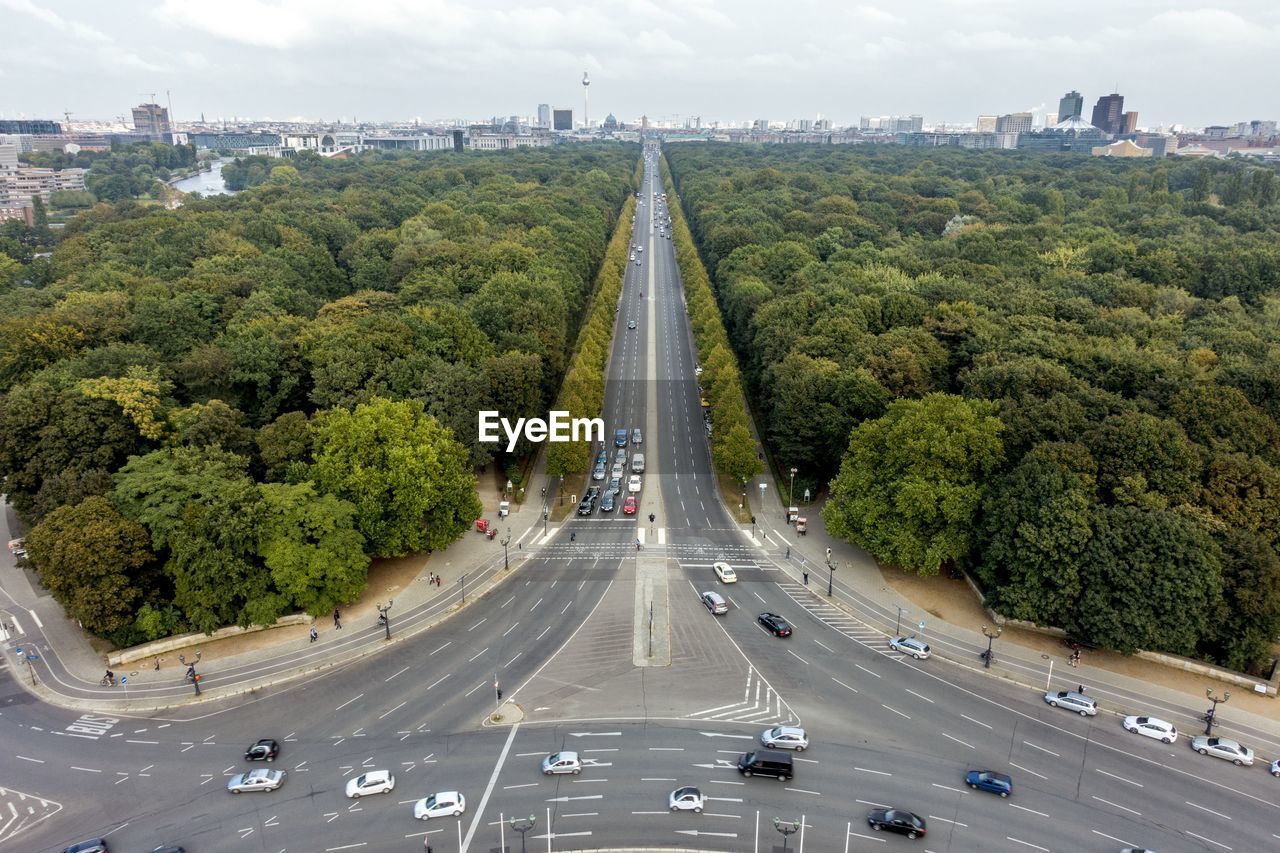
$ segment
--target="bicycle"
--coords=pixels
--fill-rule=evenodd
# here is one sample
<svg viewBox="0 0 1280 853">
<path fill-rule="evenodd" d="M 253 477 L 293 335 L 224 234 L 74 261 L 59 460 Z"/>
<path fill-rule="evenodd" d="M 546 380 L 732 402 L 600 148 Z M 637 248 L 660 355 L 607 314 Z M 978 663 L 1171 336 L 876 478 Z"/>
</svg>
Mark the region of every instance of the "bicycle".
<svg viewBox="0 0 1280 853">
<path fill-rule="evenodd" d="M 118 685 L 117 679 L 113 676 L 104 676 L 100 681 L 100 686 L 109 686 L 114 687 Z"/>
</svg>

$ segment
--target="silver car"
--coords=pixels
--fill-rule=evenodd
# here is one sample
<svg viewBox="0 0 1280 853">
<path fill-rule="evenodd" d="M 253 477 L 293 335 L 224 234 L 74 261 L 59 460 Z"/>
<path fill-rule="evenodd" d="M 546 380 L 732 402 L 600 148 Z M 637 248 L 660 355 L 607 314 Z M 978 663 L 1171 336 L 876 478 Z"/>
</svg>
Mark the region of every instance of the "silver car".
<svg viewBox="0 0 1280 853">
<path fill-rule="evenodd" d="M 914 636 L 900 637 L 890 638 L 888 642 L 889 649 L 910 655 L 917 660 L 921 660 L 929 658 L 931 654 L 930 647 L 923 641 Z"/>
<path fill-rule="evenodd" d="M 1234 740 L 1218 737 L 1210 737 L 1201 735 L 1192 739 L 1190 743 L 1192 749 L 1203 755 L 1209 755 L 1231 761 L 1238 766 L 1252 766 L 1254 759 L 1254 753 L 1252 749 L 1243 746 Z"/>
<path fill-rule="evenodd" d="M 281 786 L 284 776 L 284 771 L 261 768 L 245 773 L 234 776 L 228 781 L 227 790 L 235 794 L 246 792 L 275 790 Z"/>
<path fill-rule="evenodd" d="M 577 752 L 571 751 L 562 751 L 547 756 L 542 760 L 541 769 L 545 775 L 568 774 L 579 775 L 582 765 Z"/>
<path fill-rule="evenodd" d="M 766 747 L 777 749 L 792 749 L 800 753 L 810 744 L 806 733 L 803 728 L 787 726 L 779 726 L 763 731 L 759 738 L 761 744 Z"/>
<path fill-rule="evenodd" d="M 1051 691 L 1044 694 L 1044 700 L 1053 707 L 1062 707 L 1077 712 L 1083 716 L 1093 716 L 1098 713 L 1097 704 L 1093 699 L 1075 691 Z"/>
<path fill-rule="evenodd" d="M 701 593 L 700 597 L 703 603 L 712 614 L 721 615 L 728 612 L 728 605 L 724 598 L 714 591 L 708 591 Z"/>
</svg>

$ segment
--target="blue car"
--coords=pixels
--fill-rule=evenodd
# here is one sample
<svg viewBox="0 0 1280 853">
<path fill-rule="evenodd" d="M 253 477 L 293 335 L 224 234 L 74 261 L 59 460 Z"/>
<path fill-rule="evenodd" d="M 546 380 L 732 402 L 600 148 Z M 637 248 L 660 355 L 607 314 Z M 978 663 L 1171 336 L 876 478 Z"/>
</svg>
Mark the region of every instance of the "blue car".
<svg viewBox="0 0 1280 853">
<path fill-rule="evenodd" d="M 966 775 L 966 783 L 973 789 L 979 789 L 995 793 L 1002 797 L 1008 797 L 1012 791 L 1011 778 L 1007 775 L 992 771 L 983 771 L 971 770 Z"/>
<path fill-rule="evenodd" d="M 628 443 L 628 431 L 625 429 L 617 429 L 615 432 L 615 438 L 614 442 L 616 447 L 625 448 Z"/>
</svg>

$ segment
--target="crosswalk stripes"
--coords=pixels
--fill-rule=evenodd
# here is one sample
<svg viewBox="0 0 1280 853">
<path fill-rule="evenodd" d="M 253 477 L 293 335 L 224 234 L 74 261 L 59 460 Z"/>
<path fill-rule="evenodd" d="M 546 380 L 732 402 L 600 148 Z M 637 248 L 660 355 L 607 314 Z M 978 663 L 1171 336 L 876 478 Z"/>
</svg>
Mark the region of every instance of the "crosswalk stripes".
<svg viewBox="0 0 1280 853">
<path fill-rule="evenodd" d="M 886 656 L 895 656 L 886 646 L 884 634 L 856 619 L 843 610 L 808 594 L 805 585 L 793 582 L 785 582 L 777 584 L 787 596 L 817 619 L 846 637 Z"/>
<path fill-rule="evenodd" d="M 715 722 L 756 723 L 770 725 L 798 725 L 799 719 L 785 701 L 756 671 L 754 667 L 749 667 L 742 701 L 709 708 L 684 715 L 684 718 Z"/>
</svg>

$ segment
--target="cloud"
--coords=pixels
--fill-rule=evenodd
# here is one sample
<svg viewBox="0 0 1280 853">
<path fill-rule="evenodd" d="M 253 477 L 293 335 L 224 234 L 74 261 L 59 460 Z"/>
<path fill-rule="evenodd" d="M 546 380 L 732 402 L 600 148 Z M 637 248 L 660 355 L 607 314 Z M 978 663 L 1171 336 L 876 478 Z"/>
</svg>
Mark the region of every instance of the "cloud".
<svg viewBox="0 0 1280 853">
<path fill-rule="evenodd" d="M 634 39 L 635 46 L 645 53 L 660 56 L 692 56 L 696 52 L 689 45 L 673 37 L 663 29 L 641 31 Z"/>
<path fill-rule="evenodd" d="M 851 12 L 854 16 L 868 22 L 892 24 L 898 24 L 905 23 L 903 19 L 891 13 L 879 8 L 863 5 L 858 5 Z"/>
<path fill-rule="evenodd" d="M 1148 22 L 1151 28 L 1167 37 L 1183 38 L 1202 44 L 1250 43 L 1280 38 L 1280 32 L 1274 27 L 1264 27 L 1246 20 L 1235 13 L 1219 9 L 1202 8 L 1191 10 L 1169 10 L 1156 15 Z"/>
<path fill-rule="evenodd" d="M 0 6 L 24 14 L 53 28 L 83 41 L 110 42 L 110 37 L 78 21 L 67 21 L 54 11 L 37 5 L 31 0 L 0 0 Z"/>
</svg>

